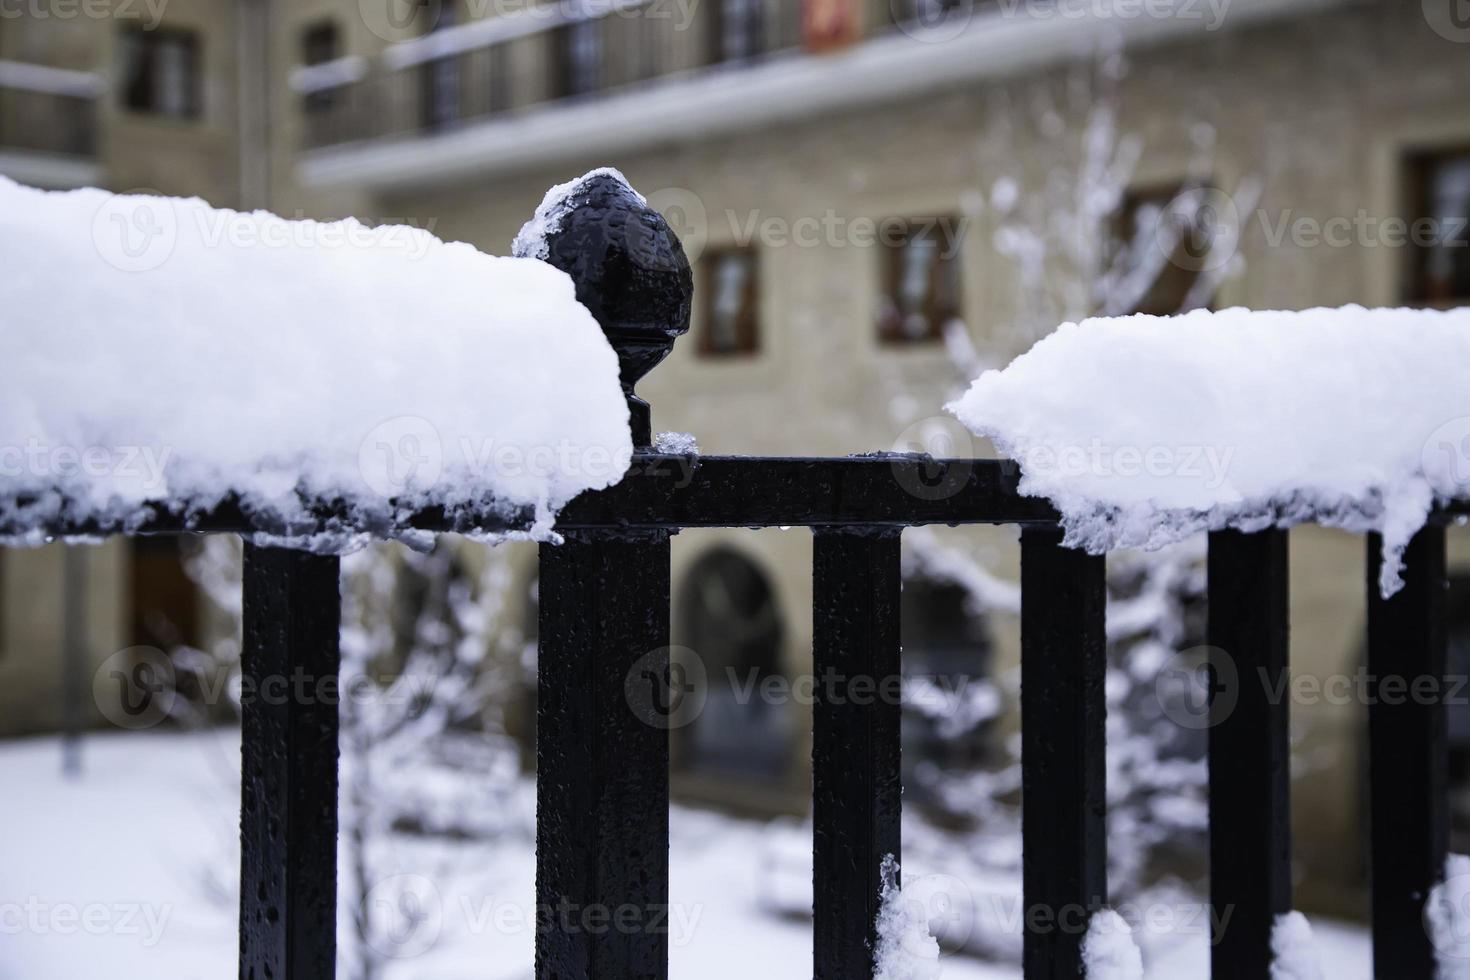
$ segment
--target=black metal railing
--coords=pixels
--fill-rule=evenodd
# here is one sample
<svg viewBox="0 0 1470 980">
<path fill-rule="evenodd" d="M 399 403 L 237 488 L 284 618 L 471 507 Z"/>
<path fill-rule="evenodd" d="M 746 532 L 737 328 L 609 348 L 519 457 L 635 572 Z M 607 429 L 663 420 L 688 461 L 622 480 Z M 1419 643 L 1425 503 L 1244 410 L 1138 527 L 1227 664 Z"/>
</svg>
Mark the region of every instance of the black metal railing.
<svg viewBox="0 0 1470 980">
<path fill-rule="evenodd" d="M 96 154 L 97 130 L 96 97 L 57 93 L 0 85 L 0 150 L 18 150 L 83 157 L 90 157 Z"/>
<path fill-rule="evenodd" d="M 1018 525 L 1021 558 L 1024 971 L 1028 980 L 1077 979 L 1088 917 L 1108 903 L 1105 774 L 1105 559 L 1064 548 L 1055 511 L 1018 491 L 1018 471 L 1008 462 L 895 455 L 832 458 L 679 457 L 651 451 L 649 407 L 632 390 L 689 326 L 690 266 L 667 224 L 610 176 L 585 181 L 564 224 L 549 242 L 549 262 L 567 271 L 619 354 L 638 455 L 619 485 L 571 501 L 557 521 L 565 543 L 541 545 L 536 889 L 538 914 L 535 974 L 544 980 L 663 980 L 668 974 L 669 734 L 635 710 L 625 686 L 632 669 L 669 682 L 670 536 L 685 527 L 806 526 L 813 531 L 814 671 L 886 685 L 900 676 L 899 545 L 904 527 L 927 524 Z M 336 710 L 316 699 L 251 699 L 244 704 L 242 763 L 241 977 L 322 980 L 335 969 Z M 893 698 L 832 699 L 818 683 L 813 714 L 814 978 L 871 980 L 884 860 L 901 851 L 900 706 Z M 1274 684 L 1235 684 L 1233 711 L 1216 701 L 1209 742 L 1212 905 L 1216 908 L 1212 975 L 1223 980 L 1268 980 L 1275 918 L 1291 909 L 1288 699 L 1269 696 Z M 1378 978 L 1431 980 L 1435 952 L 1421 916 L 1447 856 L 1444 705 L 1421 699 L 1385 699 L 1370 709 L 1373 938 Z M 338 672 L 338 558 L 252 545 L 244 555 L 245 683 L 258 690 L 267 678 L 288 675 L 308 688 Z M 1277 681 L 1288 671 L 1287 536 L 1282 530 L 1212 533 L 1208 556 L 1209 642 L 1230 657 L 1230 668 Z M 1444 678 L 1445 527 L 1442 513 L 1408 549 L 1406 587 L 1388 600 L 1378 594 L 1381 543 L 1369 540 L 1369 668 L 1376 676 Z M 127 533 L 250 533 L 261 520 L 238 505 L 182 518 L 160 505 L 155 520 L 129 527 Z M 503 514 L 418 512 L 405 525 L 437 532 L 505 529 Z M 637 920 L 596 936 L 554 914 L 566 908 L 616 910 Z M 121 532 L 64 517 L 46 524 L 56 534 Z M 323 504 L 312 525 L 340 530 L 349 516 Z"/>
</svg>

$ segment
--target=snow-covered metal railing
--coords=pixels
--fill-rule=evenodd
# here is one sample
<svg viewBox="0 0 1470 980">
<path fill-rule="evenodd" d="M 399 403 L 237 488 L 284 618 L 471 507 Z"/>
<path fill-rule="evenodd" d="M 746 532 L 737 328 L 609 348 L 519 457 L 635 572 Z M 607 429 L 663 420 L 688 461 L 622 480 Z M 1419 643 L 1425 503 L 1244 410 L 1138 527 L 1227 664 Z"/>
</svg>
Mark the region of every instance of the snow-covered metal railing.
<svg viewBox="0 0 1470 980">
<path fill-rule="evenodd" d="M 597 172 L 550 195 L 516 247 L 564 272 L 616 352 L 635 454 L 616 485 L 584 492 L 556 514 L 558 540 L 540 544 L 536 975 L 541 978 L 668 978 L 669 720 L 678 705 L 669 657 L 670 536 L 685 527 L 807 526 L 813 531 L 813 676 L 850 681 L 852 688 L 813 687 L 814 975 L 819 980 L 871 980 L 880 973 L 882 915 L 901 850 L 900 699 L 844 693 L 899 685 L 900 537 L 906 527 L 930 524 L 1017 525 L 1021 557 L 1024 970 L 1028 980 L 1066 980 L 1087 975 L 1089 938 L 1117 918 L 1107 910 L 1105 611 L 1104 556 L 1063 546 L 1062 515 L 1043 499 L 1021 493 L 1019 468 L 1004 461 L 885 455 L 839 458 L 700 457 L 655 452 L 649 406 L 633 390 L 688 328 L 693 276 L 680 244 L 663 219 L 613 172 Z M 1211 703 L 1209 751 L 1212 907 L 1214 977 L 1269 980 L 1279 922 L 1291 912 L 1288 699 L 1274 696 L 1289 671 L 1286 530 L 1213 530 L 1208 557 L 1209 641 L 1237 673 L 1262 676 Z M 301 498 L 285 517 L 244 494 L 202 508 L 169 498 L 102 514 L 51 493 L 0 502 L 0 537 L 241 532 L 252 540 L 245 553 L 243 683 L 256 689 L 274 678 L 311 693 L 335 682 L 339 668 L 339 558 L 304 546 L 353 534 L 384 538 L 533 529 L 539 508 L 470 499 L 377 508 L 329 497 Z M 243 702 L 240 929 L 240 977 L 321 980 L 335 972 L 338 714 L 330 697 L 254 697 Z M 1373 925 L 1377 976 L 1429 980 L 1437 969 L 1424 906 L 1443 875 L 1447 847 L 1446 712 L 1437 700 L 1374 697 L 1370 706 Z M 1380 583 L 1383 541 L 1369 537 L 1369 673 L 1375 677 L 1445 678 L 1445 523 L 1465 507 L 1437 508 L 1403 553 L 1403 587 L 1389 595 Z M 586 912 L 616 928 L 586 929 Z"/>
</svg>

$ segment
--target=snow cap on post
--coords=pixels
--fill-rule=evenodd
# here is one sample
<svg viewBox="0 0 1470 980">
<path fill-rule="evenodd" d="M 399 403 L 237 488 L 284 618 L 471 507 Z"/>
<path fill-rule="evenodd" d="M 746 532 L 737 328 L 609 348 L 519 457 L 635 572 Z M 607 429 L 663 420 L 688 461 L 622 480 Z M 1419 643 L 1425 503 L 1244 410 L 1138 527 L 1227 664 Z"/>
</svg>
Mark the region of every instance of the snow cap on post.
<svg viewBox="0 0 1470 980">
<path fill-rule="evenodd" d="M 635 383 L 667 356 L 677 338 L 688 331 L 693 287 L 691 268 L 678 237 L 663 218 L 615 169 L 603 168 L 549 191 L 533 218 L 522 228 L 513 245 L 514 256 L 539 258 L 572 277 L 578 299 L 594 316 L 619 357 L 621 383 L 628 401 L 633 442 L 639 450 L 652 446 L 649 404 L 634 394 Z"/>
</svg>

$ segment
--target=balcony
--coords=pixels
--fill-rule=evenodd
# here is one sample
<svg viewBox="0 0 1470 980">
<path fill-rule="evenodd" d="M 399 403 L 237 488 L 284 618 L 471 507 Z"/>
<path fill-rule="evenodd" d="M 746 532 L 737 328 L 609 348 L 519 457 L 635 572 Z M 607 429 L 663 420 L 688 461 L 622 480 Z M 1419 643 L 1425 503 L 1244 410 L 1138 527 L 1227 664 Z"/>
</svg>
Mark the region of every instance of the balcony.
<svg viewBox="0 0 1470 980">
<path fill-rule="evenodd" d="M 100 75 L 20 62 L 0 60 L 0 173 L 37 186 L 64 188 L 97 183 L 100 170 L 97 163 L 97 105 L 106 83 Z"/>
<path fill-rule="evenodd" d="M 390 47 L 376 60 L 352 57 L 296 70 L 291 81 L 302 100 L 303 126 L 299 176 L 306 185 L 382 189 L 490 177 L 559 160 L 637 151 L 663 142 L 699 139 L 905 98 L 1089 54 L 1104 35 L 1135 45 L 1205 34 L 1219 26 L 1199 17 L 1197 5 L 1181 4 L 1174 14 L 1108 19 L 1049 9 L 1043 0 L 1027 4 L 994 0 L 854 0 L 852 25 L 825 37 L 803 19 L 803 5 L 787 0 L 763 0 L 757 32 L 712 32 L 707 24 L 678 25 L 670 19 L 634 16 L 648 0 L 621 0 L 594 17 L 569 14 L 558 4 L 553 14 L 511 14 L 440 30 Z M 1230 9 L 1229 28 L 1333 6 L 1344 0 L 1235 0 Z M 706 13 L 729 8 L 703 4 Z"/>
</svg>

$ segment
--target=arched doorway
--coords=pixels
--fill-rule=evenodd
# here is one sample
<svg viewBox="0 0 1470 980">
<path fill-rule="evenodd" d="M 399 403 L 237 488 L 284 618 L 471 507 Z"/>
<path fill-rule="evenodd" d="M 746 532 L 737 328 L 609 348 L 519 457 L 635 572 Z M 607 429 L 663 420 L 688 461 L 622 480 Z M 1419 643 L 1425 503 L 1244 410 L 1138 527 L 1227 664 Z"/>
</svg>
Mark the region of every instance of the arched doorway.
<svg viewBox="0 0 1470 980">
<path fill-rule="evenodd" d="M 947 580 L 922 576 L 905 579 L 901 601 L 901 634 L 906 697 L 902 721 L 902 759 L 906 797 L 919 804 L 930 803 L 930 780 L 921 777 L 920 767 L 933 767 L 942 770 L 977 767 L 985 762 L 992 745 L 990 729 L 1001 698 L 990 682 L 992 647 L 987 625 L 966 588 Z"/>
<path fill-rule="evenodd" d="M 697 652 L 705 672 L 708 692 L 702 711 L 687 725 L 675 731 L 674 764 L 682 773 L 729 777 L 756 782 L 780 780 L 790 766 L 795 734 L 790 704 L 784 699 L 762 698 L 762 685 L 769 677 L 780 676 L 786 629 L 775 590 L 768 576 L 741 552 L 725 546 L 708 551 L 692 567 L 680 585 L 676 642 Z"/>
</svg>

